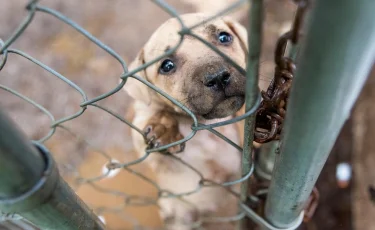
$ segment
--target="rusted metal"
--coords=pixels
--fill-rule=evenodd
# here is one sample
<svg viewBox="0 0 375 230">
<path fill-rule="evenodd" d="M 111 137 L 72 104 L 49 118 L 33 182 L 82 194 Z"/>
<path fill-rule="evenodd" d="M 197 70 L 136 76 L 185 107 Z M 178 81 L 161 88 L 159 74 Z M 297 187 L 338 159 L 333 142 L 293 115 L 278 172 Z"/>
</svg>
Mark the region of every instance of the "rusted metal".
<svg viewBox="0 0 375 230">
<path fill-rule="evenodd" d="M 319 202 L 320 195 L 318 190 L 315 186 L 307 202 L 304 210 L 304 222 L 309 222 L 312 218 L 318 206 Z"/>
<path fill-rule="evenodd" d="M 296 66 L 293 59 L 286 55 L 288 42 L 292 42 L 295 46 L 301 36 L 301 29 L 305 15 L 307 6 L 308 6 L 307 0 L 298 0 L 300 1 L 295 1 L 298 6 L 297 12 L 293 24 L 292 29 L 288 32 L 284 34 L 278 39 L 274 55 L 274 60 L 276 65 L 275 70 L 274 77 L 266 91 L 262 91 L 262 96 L 263 100 L 257 112 L 256 119 L 256 125 L 254 135 L 254 141 L 260 143 L 264 143 L 279 139 L 285 115 L 289 92 L 296 69 Z"/>
</svg>

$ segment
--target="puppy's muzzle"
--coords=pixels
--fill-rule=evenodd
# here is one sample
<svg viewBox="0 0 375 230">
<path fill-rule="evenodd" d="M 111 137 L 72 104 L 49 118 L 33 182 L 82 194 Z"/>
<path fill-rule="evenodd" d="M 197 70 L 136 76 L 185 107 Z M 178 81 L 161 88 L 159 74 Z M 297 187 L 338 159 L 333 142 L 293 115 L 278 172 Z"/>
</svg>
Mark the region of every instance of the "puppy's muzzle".
<svg viewBox="0 0 375 230">
<path fill-rule="evenodd" d="M 204 84 L 206 87 L 213 88 L 221 90 L 225 89 L 230 83 L 231 79 L 231 75 L 229 71 L 225 69 L 222 69 L 212 74 L 206 74 L 204 77 Z"/>
</svg>

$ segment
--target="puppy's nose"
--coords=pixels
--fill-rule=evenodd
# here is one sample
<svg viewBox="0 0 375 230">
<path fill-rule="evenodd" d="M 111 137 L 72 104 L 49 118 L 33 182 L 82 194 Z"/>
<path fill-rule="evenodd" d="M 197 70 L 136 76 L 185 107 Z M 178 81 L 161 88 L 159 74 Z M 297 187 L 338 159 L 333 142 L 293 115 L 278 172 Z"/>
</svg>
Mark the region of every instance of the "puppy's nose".
<svg viewBox="0 0 375 230">
<path fill-rule="evenodd" d="M 226 69 L 215 74 L 213 74 L 207 75 L 205 80 L 204 85 L 208 87 L 212 87 L 216 85 L 225 88 L 230 82 L 231 75 L 230 74 Z"/>
</svg>

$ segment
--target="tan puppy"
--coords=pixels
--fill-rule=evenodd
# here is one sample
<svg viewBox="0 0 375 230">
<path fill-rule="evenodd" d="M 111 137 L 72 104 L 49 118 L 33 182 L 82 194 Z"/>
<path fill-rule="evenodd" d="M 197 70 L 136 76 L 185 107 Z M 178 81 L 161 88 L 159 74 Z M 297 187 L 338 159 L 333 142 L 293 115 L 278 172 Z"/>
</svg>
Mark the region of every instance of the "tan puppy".
<svg viewBox="0 0 375 230">
<path fill-rule="evenodd" d="M 162 60 L 135 74 L 150 82 L 182 103 L 196 115 L 200 123 L 212 123 L 231 118 L 243 105 L 245 92 L 245 77 L 216 53 L 198 40 L 190 36 L 186 36 L 182 44 L 174 54 Z M 146 148 L 159 146 L 174 142 L 188 136 L 191 132 L 192 119 L 178 107 L 137 80 L 129 78 L 124 90 L 135 99 L 133 124 L 144 130 L 147 137 L 146 141 L 138 132 L 133 131 L 133 141 L 139 156 L 144 156 Z M 234 180 L 240 178 L 240 152 L 230 145 L 208 131 L 200 130 L 188 143 L 168 148 L 169 153 L 179 153 L 176 156 L 199 171 L 205 178 L 220 183 Z M 198 192 L 182 197 L 191 204 L 187 204 L 176 198 L 162 198 L 158 201 L 161 208 L 160 215 L 170 230 L 191 229 L 190 225 L 197 221 L 199 217 L 229 217 L 237 214 L 237 199 L 222 187 L 205 187 Z M 193 32 L 209 42 L 231 58 L 241 67 L 245 68 L 247 49 L 247 34 L 245 28 L 228 18 L 218 18 L 194 29 Z M 184 193 L 196 189 L 201 178 L 196 172 L 173 158 L 157 153 L 152 153 L 146 160 L 155 173 L 160 188 L 176 193 Z M 178 32 L 181 26 L 176 19 L 170 19 L 156 30 L 129 68 L 131 70 L 159 56 L 176 45 L 180 39 Z M 215 129 L 240 145 L 240 139 L 238 129 L 235 123 Z M 206 19 L 205 14 L 183 14 L 182 19 L 188 27 Z M 204 223 L 205 229 L 233 229 L 234 223 Z M 238 191 L 238 185 L 230 188 Z"/>
</svg>

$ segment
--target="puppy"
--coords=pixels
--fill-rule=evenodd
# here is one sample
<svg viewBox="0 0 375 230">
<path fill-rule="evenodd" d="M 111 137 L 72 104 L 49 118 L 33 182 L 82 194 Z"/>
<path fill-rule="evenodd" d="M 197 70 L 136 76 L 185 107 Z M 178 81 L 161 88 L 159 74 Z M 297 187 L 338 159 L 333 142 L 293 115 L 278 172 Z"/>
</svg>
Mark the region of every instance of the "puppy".
<svg viewBox="0 0 375 230">
<path fill-rule="evenodd" d="M 142 70 L 135 74 L 145 79 L 183 104 L 195 114 L 199 123 L 207 124 L 229 119 L 243 106 L 245 93 L 245 77 L 219 55 L 198 40 L 188 34 L 179 48 L 173 54 Z M 158 184 L 161 189 L 178 194 L 195 190 L 198 186 L 202 176 L 206 179 L 219 183 L 231 181 L 240 178 L 241 160 L 241 154 L 238 150 L 207 130 L 202 130 L 197 132 L 195 136 L 185 144 L 171 147 L 166 151 L 194 168 L 189 167 L 174 158 L 162 153 L 151 153 L 146 160 L 156 175 Z M 145 150 L 150 147 L 157 147 L 177 141 L 191 134 L 192 119 L 180 108 L 142 83 L 132 78 L 128 78 L 125 89 L 129 95 L 135 99 L 133 106 L 134 112 L 133 124 L 142 129 L 146 136 L 146 140 L 137 132 L 133 130 L 132 136 L 134 145 L 140 157 L 145 155 Z M 192 229 L 192 225 L 203 218 L 216 217 L 228 217 L 235 216 L 238 212 L 238 205 L 237 198 L 225 189 L 217 186 L 204 187 L 195 193 L 178 198 L 159 198 L 160 214 L 166 225 L 167 229 L 179 230 Z M 245 28 L 231 19 L 225 17 L 210 21 L 194 29 L 193 32 L 212 44 L 245 69 L 247 54 L 247 33 Z M 128 68 L 132 70 L 156 58 L 175 46 L 181 40 L 178 32 L 181 28 L 177 19 L 170 19 L 157 29 Z M 238 144 L 242 144 L 237 124 L 233 124 L 215 129 Z M 206 15 L 199 13 L 180 16 L 187 27 L 207 19 Z M 207 229 L 233 229 L 235 223 L 220 223 L 206 222 L 202 225 Z M 238 192 L 240 186 L 236 185 L 229 188 Z M 200 176 L 194 169 L 201 172 Z"/>
</svg>

